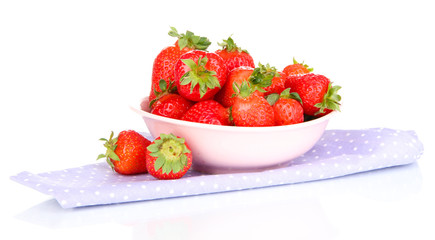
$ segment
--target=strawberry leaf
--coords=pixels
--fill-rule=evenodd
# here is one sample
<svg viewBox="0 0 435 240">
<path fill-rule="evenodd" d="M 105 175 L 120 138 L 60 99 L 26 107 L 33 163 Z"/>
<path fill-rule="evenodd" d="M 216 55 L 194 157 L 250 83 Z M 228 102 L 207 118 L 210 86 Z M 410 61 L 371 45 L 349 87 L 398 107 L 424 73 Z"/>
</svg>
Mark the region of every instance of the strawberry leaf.
<svg viewBox="0 0 435 240">
<path fill-rule="evenodd" d="M 194 34 L 194 33 L 190 31 L 186 31 L 186 33 L 184 34 L 179 34 L 176 28 L 172 27 L 169 28 L 171 29 L 168 33 L 169 36 L 178 38 L 178 45 L 180 49 L 180 50 L 186 47 L 193 49 L 202 50 L 206 50 L 211 43 L 206 37 L 202 37 L 195 35 Z"/>
<path fill-rule="evenodd" d="M 179 138 L 172 134 L 160 134 L 160 138 L 156 139 L 156 140 L 146 148 L 151 152 L 149 156 L 157 157 L 157 158 L 154 164 L 155 172 L 162 168 L 162 173 L 167 174 L 171 172 L 176 173 L 180 171 L 187 163 L 187 158 L 185 153 L 190 153 L 190 150 L 186 147 L 184 138 Z"/>
<path fill-rule="evenodd" d="M 266 99 L 268 103 L 272 106 L 279 100 L 280 96 L 278 93 L 274 93 L 267 95 Z"/>
<path fill-rule="evenodd" d="M 209 89 L 213 89 L 217 87 L 221 87 L 215 71 L 210 71 L 204 67 L 208 63 L 208 59 L 205 55 L 205 57 L 199 57 L 197 64 L 193 59 L 181 59 L 181 61 L 191 69 L 187 72 L 180 78 L 180 85 L 186 85 L 191 84 L 190 89 L 190 93 L 192 93 L 197 84 L 199 87 L 200 98 L 202 98 Z"/>
</svg>

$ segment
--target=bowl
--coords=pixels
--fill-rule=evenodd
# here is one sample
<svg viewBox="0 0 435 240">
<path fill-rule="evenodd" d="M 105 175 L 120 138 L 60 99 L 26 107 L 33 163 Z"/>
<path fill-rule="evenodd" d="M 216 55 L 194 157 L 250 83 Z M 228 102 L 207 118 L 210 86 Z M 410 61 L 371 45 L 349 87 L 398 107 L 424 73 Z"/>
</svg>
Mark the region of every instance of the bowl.
<svg viewBox="0 0 435 240">
<path fill-rule="evenodd" d="M 192 151 L 193 158 L 192 168 L 197 171 L 214 174 L 221 173 L 251 172 L 267 170 L 286 166 L 294 159 L 300 156 L 310 150 L 322 136 L 330 119 L 337 113 L 332 112 L 322 117 L 298 124 L 282 126 L 262 127 L 243 127 L 214 125 L 191 122 L 168 118 L 156 115 L 150 113 L 149 107 L 148 96 L 141 101 L 140 105 L 131 108 L 142 117 L 151 135 L 156 138 L 162 133 L 171 133 L 184 138 L 189 145 Z"/>
</svg>

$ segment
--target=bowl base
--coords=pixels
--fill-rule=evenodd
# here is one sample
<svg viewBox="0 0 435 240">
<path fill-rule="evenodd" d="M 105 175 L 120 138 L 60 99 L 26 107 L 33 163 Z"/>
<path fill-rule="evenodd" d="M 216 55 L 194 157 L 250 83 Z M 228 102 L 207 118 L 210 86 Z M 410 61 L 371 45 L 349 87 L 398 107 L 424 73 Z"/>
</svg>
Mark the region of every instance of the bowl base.
<svg viewBox="0 0 435 240">
<path fill-rule="evenodd" d="M 276 169 L 289 166 L 291 161 L 290 159 L 289 161 L 278 163 L 280 164 L 271 165 L 267 166 L 247 167 L 217 167 L 215 166 L 211 167 L 203 165 L 199 165 L 194 163 L 192 165 L 192 169 L 196 171 L 208 174 L 221 174 L 242 173 L 246 173 L 259 172 L 263 171 Z"/>
</svg>

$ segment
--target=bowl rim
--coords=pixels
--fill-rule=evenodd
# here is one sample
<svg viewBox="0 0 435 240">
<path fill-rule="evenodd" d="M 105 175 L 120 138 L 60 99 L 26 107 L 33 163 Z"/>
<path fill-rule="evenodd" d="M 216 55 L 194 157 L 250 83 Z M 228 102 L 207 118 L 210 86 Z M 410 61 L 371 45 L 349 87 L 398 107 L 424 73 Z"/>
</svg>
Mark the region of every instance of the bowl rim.
<svg viewBox="0 0 435 240">
<path fill-rule="evenodd" d="M 264 132 L 289 131 L 288 130 L 300 129 L 319 124 L 329 120 L 339 112 L 333 111 L 321 117 L 305 122 L 290 125 L 278 126 L 256 127 L 225 126 L 200 123 L 192 122 L 176 119 L 166 117 L 158 115 L 152 114 L 147 111 L 142 109 L 141 106 L 144 101 L 148 101 L 148 97 L 146 97 L 141 99 L 139 106 L 139 108 L 132 105 L 129 106 L 133 111 L 144 117 L 150 118 L 154 120 L 161 121 L 173 124 L 180 125 L 188 127 L 200 128 L 212 130 L 222 130 L 234 132 L 243 132 L 247 133 Z"/>
</svg>

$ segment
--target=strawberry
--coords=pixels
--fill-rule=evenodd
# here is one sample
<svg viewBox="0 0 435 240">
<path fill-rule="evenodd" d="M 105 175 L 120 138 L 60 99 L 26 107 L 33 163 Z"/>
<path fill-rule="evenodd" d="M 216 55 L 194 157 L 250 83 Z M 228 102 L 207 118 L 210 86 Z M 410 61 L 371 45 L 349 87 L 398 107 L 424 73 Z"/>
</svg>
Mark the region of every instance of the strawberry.
<svg viewBox="0 0 435 240">
<path fill-rule="evenodd" d="M 319 117 L 327 114 L 334 110 L 340 110 L 340 104 L 341 96 L 337 92 L 342 87 L 338 86 L 332 86 L 332 84 L 328 78 L 322 75 L 310 73 L 309 74 L 301 75 L 294 80 L 293 85 L 292 91 L 297 92 L 302 100 L 303 104 L 304 113 L 310 116 L 314 116 Z"/>
<path fill-rule="evenodd" d="M 276 68 L 275 67 L 271 67 L 269 64 L 263 65 L 259 63 L 260 72 L 265 76 L 267 76 L 272 79 L 270 80 L 266 80 L 266 85 L 270 85 L 264 88 L 265 93 L 263 94 L 266 96 L 273 93 L 280 93 L 285 89 L 286 75 L 282 73 L 277 72 Z"/>
<path fill-rule="evenodd" d="M 219 102 L 225 107 L 229 107 L 233 105 L 235 100 L 236 99 L 232 97 L 235 95 L 234 83 L 240 85 L 244 81 L 249 81 L 250 86 L 255 90 L 258 90 L 260 95 L 268 94 L 266 90 L 267 88 L 271 92 L 279 92 L 284 90 L 283 82 L 279 75 L 274 67 L 270 67 L 269 64 L 265 65 L 260 64 L 259 62 L 259 66 L 254 69 L 244 66 L 233 69 L 229 74 L 227 81 L 220 91 L 216 94 L 215 99 Z M 274 82 L 274 78 L 275 80 L 275 85 Z"/>
<path fill-rule="evenodd" d="M 99 140 L 105 141 L 104 145 L 106 148 L 106 154 L 100 154 L 97 159 L 106 158 L 107 163 L 111 166 L 113 170 L 120 174 L 127 175 L 142 173 L 147 173 L 146 162 L 146 149 L 151 142 L 145 138 L 140 134 L 132 130 L 127 130 L 119 133 L 117 137 L 113 138 L 114 134 L 112 131 L 109 140 L 102 138 Z"/>
<path fill-rule="evenodd" d="M 152 82 L 150 96 L 150 100 L 153 100 L 155 98 L 155 94 L 154 89 L 158 89 L 157 87 L 160 79 L 163 79 L 169 84 L 170 81 L 174 81 L 174 67 L 176 62 L 180 57 L 183 54 L 189 51 L 197 49 L 200 50 L 206 50 L 211 43 L 207 38 L 194 35 L 195 34 L 187 30 L 185 34 L 179 34 L 175 28 L 171 26 L 171 29 L 168 34 L 173 37 L 178 38 L 174 45 L 169 46 L 165 48 L 159 53 L 155 59 L 153 64 L 152 77 Z"/>
<path fill-rule="evenodd" d="M 300 75 L 307 74 L 313 71 L 313 68 L 311 68 L 306 64 L 303 63 L 305 62 L 300 63 L 295 60 L 295 58 L 293 58 L 293 64 L 289 65 L 284 68 L 282 72 L 287 76 L 286 81 L 285 87 L 287 88 L 292 87 L 292 81 L 296 78 L 293 76 L 297 75 Z"/>
<path fill-rule="evenodd" d="M 230 71 L 236 68 L 241 66 L 245 66 L 255 68 L 254 60 L 247 50 L 243 50 L 235 44 L 235 43 L 231 37 L 227 37 L 229 38 L 221 43 L 217 44 L 222 47 L 222 49 L 216 50 L 215 53 L 222 57 L 224 59 L 226 66 L 227 64 L 228 71 Z"/>
<path fill-rule="evenodd" d="M 226 82 L 223 86 L 221 90 L 215 95 L 214 99 L 217 101 L 225 107 L 230 107 L 234 104 L 235 98 L 232 97 L 235 93 L 233 89 L 233 84 L 236 83 L 240 85 L 242 82 L 249 79 L 254 70 L 254 68 L 242 66 L 232 70 L 229 74 Z"/>
<path fill-rule="evenodd" d="M 293 64 L 286 66 L 283 70 L 283 72 L 287 75 L 300 75 L 309 73 L 313 71 L 313 68 L 311 68 L 306 64 L 303 63 L 305 62 L 300 63 L 295 60 L 295 58 L 293 58 Z"/>
<path fill-rule="evenodd" d="M 212 98 L 220 89 L 226 81 L 227 77 L 227 68 L 222 58 L 216 54 L 198 50 L 194 50 L 182 55 L 175 65 L 175 80 L 179 94 L 188 99 L 194 101 L 207 100 Z"/>
<path fill-rule="evenodd" d="M 275 119 L 275 125 L 279 126 L 282 125 L 289 125 L 304 122 L 304 114 L 302 104 L 301 106 L 302 101 L 299 96 L 296 92 L 290 93 L 290 88 L 287 88 L 279 94 L 275 93 L 267 96 L 267 101 L 273 106 Z"/>
<path fill-rule="evenodd" d="M 173 86 L 172 88 L 173 83 L 171 81 L 169 87 L 166 86 L 167 82 L 162 79 L 159 84 L 161 91 L 159 92 L 156 91 L 156 98 L 150 102 L 151 113 L 162 116 L 177 119 L 181 119 L 181 118 L 194 103 L 182 97 L 178 94 L 174 93 Z"/>
<path fill-rule="evenodd" d="M 153 141 L 147 148 L 146 153 L 146 166 L 149 173 L 153 176 L 159 179 L 177 179 L 182 177 L 188 170 L 191 166 L 192 162 L 192 154 L 190 149 L 185 141 L 186 139 L 178 137 L 173 134 L 160 134 L 160 136 Z"/>
<path fill-rule="evenodd" d="M 210 124 L 219 125 L 229 125 L 229 111 L 219 103 L 214 100 L 207 100 L 201 101 L 196 103 L 186 112 L 182 118 L 184 120 L 194 122 Z"/>
<path fill-rule="evenodd" d="M 263 96 L 255 87 L 252 87 L 250 83 L 245 81 L 240 85 L 234 84 L 236 92 L 236 99 L 231 109 L 231 113 L 233 121 L 236 126 L 252 127 L 273 126 L 274 124 L 274 112 L 272 107 Z"/>
</svg>

